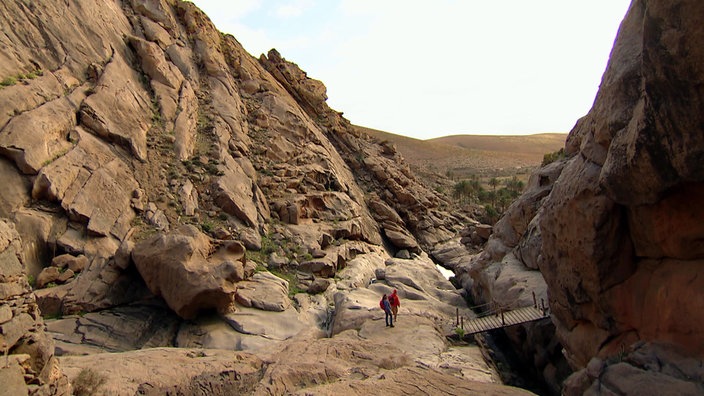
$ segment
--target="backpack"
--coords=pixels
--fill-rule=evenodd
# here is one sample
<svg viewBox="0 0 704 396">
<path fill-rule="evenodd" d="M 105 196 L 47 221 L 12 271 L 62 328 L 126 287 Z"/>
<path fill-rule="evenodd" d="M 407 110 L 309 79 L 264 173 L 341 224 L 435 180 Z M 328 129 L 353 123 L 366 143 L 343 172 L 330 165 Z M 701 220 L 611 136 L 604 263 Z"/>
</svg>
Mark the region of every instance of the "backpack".
<svg viewBox="0 0 704 396">
<path fill-rule="evenodd" d="M 385 310 L 383 298 L 382 298 L 379 303 L 381 309 L 384 310 Z"/>
<path fill-rule="evenodd" d="M 392 307 L 396 305 L 397 305 L 397 296 L 396 296 L 392 294 L 388 297 L 389 302 Z"/>
</svg>

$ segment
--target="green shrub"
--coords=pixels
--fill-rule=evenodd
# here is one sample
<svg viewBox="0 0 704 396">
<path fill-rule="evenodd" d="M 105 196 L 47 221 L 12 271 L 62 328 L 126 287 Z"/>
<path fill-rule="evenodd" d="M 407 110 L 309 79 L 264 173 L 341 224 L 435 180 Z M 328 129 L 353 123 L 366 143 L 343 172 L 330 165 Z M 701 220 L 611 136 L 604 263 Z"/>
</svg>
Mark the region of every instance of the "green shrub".
<svg viewBox="0 0 704 396">
<path fill-rule="evenodd" d="M 201 228 L 204 232 L 209 233 L 213 232 L 215 226 L 214 223 L 208 220 L 204 220 L 201 224 Z"/>
<path fill-rule="evenodd" d="M 499 213 L 493 205 L 488 204 L 484 206 L 486 219 L 485 218 L 485 223 L 490 224 L 494 224 L 498 219 L 500 214 Z"/>
<path fill-rule="evenodd" d="M 561 159 L 565 158 L 564 148 L 561 148 L 561 149 L 557 151 L 552 153 L 548 153 L 544 155 L 543 160 L 541 166 L 545 166 L 551 163 Z"/>
<path fill-rule="evenodd" d="M 303 292 L 298 286 L 298 280 L 295 274 L 287 271 L 271 270 L 270 272 L 280 278 L 285 279 L 288 283 L 288 294 L 291 299 L 294 295 Z"/>
<path fill-rule="evenodd" d="M 16 77 L 12 76 L 8 76 L 10 77 L 7 77 L 1 81 L 0 82 L 0 86 L 4 86 L 2 87 L 16 85 L 17 81 Z"/>
</svg>

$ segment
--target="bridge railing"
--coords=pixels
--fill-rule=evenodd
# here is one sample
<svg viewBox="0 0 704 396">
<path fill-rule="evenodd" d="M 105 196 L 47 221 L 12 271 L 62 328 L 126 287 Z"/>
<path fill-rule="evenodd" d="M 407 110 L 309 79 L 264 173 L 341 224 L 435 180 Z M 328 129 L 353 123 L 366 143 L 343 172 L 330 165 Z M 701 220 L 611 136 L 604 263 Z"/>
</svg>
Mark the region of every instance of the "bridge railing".
<svg viewBox="0 0 704 396">
<path fill-rule="evenodd" d="M 470 320 L 493 316 L 501 316 L 501 321 L 503 325 L 506 325 L 504 314 L 518 308 L 512 304 L 500 304 L 494 301 L 468 307 L 474 312 L 479 314 L 473 319 L 467 318 L 468 322 Z M 544 301 L 541 297 L 539 305 L 534 291 L 532 292 L 533 302 L 533 307 L 542 312 L 543 317 L 547 317 L 549 310 Z M 464 325 L 465 317 L 459 315 L 459 307 L 456 312 L 455 328 L 459 328 L 464 331 L 465 326 Z"/>
</svg>

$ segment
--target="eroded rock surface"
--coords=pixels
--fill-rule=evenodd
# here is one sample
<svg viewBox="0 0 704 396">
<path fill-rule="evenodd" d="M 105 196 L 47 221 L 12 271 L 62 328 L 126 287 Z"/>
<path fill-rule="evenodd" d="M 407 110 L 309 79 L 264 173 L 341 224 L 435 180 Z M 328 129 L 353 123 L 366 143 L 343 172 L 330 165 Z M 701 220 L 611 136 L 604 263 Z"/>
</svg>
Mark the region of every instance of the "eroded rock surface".
<svg viewBox="0 0 704 396">
<path fill-rule="evenodd" d="M 702 360 L 704 337 L 699 325 L 702 320 L 701 243 L 702 153 L 704 149 L 700 105 L 704 75 L 702 69 L 704 34 L 698 21 L 704 16 L 704 6 L 698 1 L 669 2 L 656 0 L 634 0 L 620 29 L 596 99 L 590 112 L 578 122 L 569 135 L 565 147 L 566 157 L 538 172 L 538 179 L 497 225 L 484 253 L 465 268 L 475 282 L 484 282 L 484 299 L 497 297 L 486 293 L 501 284 L 497 271 L 514 268 L 517 259 L 526 272 L 538 267 L 546 284 L 556 333 L 571 367 L 579 371 L 566 382 L 565 394 L 704 394 L 701 384 L 702 370 L 690 364 Z"/>
</svg>

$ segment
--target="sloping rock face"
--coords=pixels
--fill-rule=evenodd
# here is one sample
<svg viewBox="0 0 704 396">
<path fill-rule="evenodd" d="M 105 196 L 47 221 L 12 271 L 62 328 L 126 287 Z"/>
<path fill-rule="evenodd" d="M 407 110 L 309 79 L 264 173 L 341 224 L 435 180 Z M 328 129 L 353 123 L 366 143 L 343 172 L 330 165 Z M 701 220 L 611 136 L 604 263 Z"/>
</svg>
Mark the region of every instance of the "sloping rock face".
<svg viewBox="0 0 704 396">
<path fill-rule="evenodd" d="M 549 166 L 561 169 L 558 177 L 539 201 L 522 198 L 527 226 L 489 241 L 490 258 L 474 264 L 480 272 L 500 257 L 517 256 L 526 268 L 539 268 L 547 285 L 553 322 L 569 363 L 577 372 L 565 383 L 565 394 L 704 394 L 702 367 L 691 363 L 703 357 L 704 335 L 699 324 L 704 318 L 701 267 L 704 262 L 701 245 L 703 212 L 701 208 L 704 174 L 701 160 L 704 152 L 701 105 L 703 94 L 704 31 L 701 27 L 704 5 L 696 1 L 634 0 L 620 28 L 597 98 L 588 115 L 579 120 L 566 141 L 567 159 Z M 509 249 L 491 249 L 502 244 Z M 527 194 L 537 194 L 535 187 Z"/>
<path fill-rule="evenodd" d="M 288 226 L 312 225 L 315 232 L 300 234 L 299 242 L 308 252 L 323 249 L 332 241 L 358 241 L 387 247 L 392 254 L 403 249 L 417 253 L 453 235 L 462 219 L 450 214 L 447 200 L 418 182 L 395 150 L 355 131 L 343 117 L 325 104 L 325 86 L 273 51 L 258 60 L 250 56 L 232 36 L 222 35 L 192 3 L 174 0 L 116 1 L 108 4 L 54 1 L 37 4 L 15 0 L 4 3 L 0 11 L 10 33 L 1 39 L 4 46 L 13 50 L 0 54 L 0 151 L 7 187 L 1 212 L 16 223 L 26 241 L 33 241 L 27 265 L 35 278 L 55 255 L 85 256 L 89 261 L 79 277 L 64 276 L 59 289 L 40 294 L 40 304 L 64 314 L 92 311 L 127 303 L 145 294 L 129 271 L 131 252 L 137 241 L 190 224 L 219 239 L 241 238 L 246 246 L 262 247 L 258 240 L 273 233 L 272 221 Z M 339 263 L 326 263 L 328 276 L 333 277 Z M 56 284 L 50 273 L 43 284 Z M 90 26 L 107 26 L 96 31 Z"/>
<path fill-rule="evenodd" d="M 27 279 L 22 253 L 23 249 L 21 240 L 12 223 L 2 219 L 0 225 L 0 342 L 2 346 L 3 361 L 0 367 L 0 379 L 3 394 L 12 395 L 44 395 L 48 394 L 65 395 L 72 394 L 68 380 L 59 367 L 58 361 L 54 356 L 54 342 L 45 331 L 44 324 Z"/>
<path fill-rule="evenodd" d="M 331 109 L 325 104 L 326 96 L 324 86 L 318 81 L 312 80 L 296 65 L 283 59 L 277 51 L 271 50 L 267 57 L 262 56 L 259 61 L 301 105 L 311 118 L 318 120 L 321 129 L 340 154 L 354 174 L 356 182 L 364 189 L 371 192 L 364 197 L 364 201 L 378 224 L 384 237 L 397 249 L 407 249 L 418 252 L 422 248 L 427 250 L 439 242 L 449 239 L 458 231 L 458 221 L 468 221 L 464 218 L 447 212 L 448 203 L 444 197 L 419 183 L 394 147 L 384 142 L 379 143 L 370 141 L 368 137 L 362 135 L 339 113 Z"/>
<path fill-rule="evenodd" d="M 325 105 L 325 87 L 274 50 L 256 60 L 232 36 L 221 34 L 194 4 L 181 0 L 39 1 L 9 0 L 0 5 L 1 46 L 0 71 L 0 213 L 14 223 L 23 240 L 27 271 L 36 279 L 37 306 L 56 319 L 47 321 L 75 385 L 100 385 L 101 380 L 89 371 L 112 370 L 116 360 L 132 365 L 125 376 L 107 380 L 105 392 L 197 394 L 200 388 L 227 394 L 222 384 L 242 380 L 241 391 L 262 393 L 299 392 L 325 381 L 376 382 L 392 369 L 398 380 L 384 385 L 390 394 L 404 392 L 418 375 L 417 365 L 439 382 L 450 384 L 436 392 L 447 393 L 464 377 L 490 384 L 482 388 L 521 394 L 520 390 L 498 386 L 494 371 L 483 362 L 476 347 L 461 353 L 446 341 L 450 319 L 465 301 L 437 272 L 423 251 L 453 236 L 466 219 L 453 215 L 448 200 L 419 183 L 394 148 L 357 132 L 342 115 Z M 388 355 L 367 362 L 372 351 L 393 346 L 382 331 L 377 295 L 395 286 L 407 301 L 409 329 L 403 330 L 403 347 L 392 347 Z M 249 352 L 266 357 L 282 350 L 279 367 L 250 356 L 227 353 L 169 373 L 162 382 L 152 379 L 172 366 L 194 361 L 187 351 L 128 353 L 156 347 L 198 348 Z M 360 351 L 329 368 L 317 358 L 342 349 Z M 355 315 L 350 294 L 365 296 L 364 315 Z M 346 338 L 322 354 L 334 323 L 336 334 Z M 387 273 L 386 283 L 371 283 L 377 271 Z M 282 356 L 305 352 L 300 362 L 283 360 Z M 402 250 L 407 261 L 385 263 Z M 163 368 L 148 370 L 138 364 L 143 360 Z M 91 356 L 105 351 L 127 355 Z M 395 357 L 406 352 L 409 361 Z"/>
</svg>

